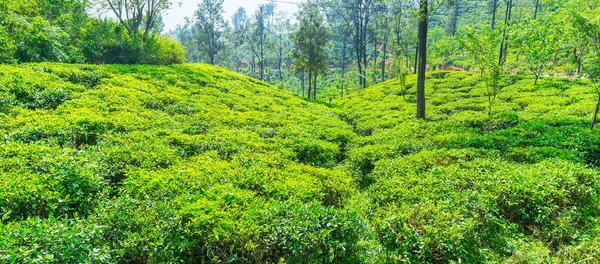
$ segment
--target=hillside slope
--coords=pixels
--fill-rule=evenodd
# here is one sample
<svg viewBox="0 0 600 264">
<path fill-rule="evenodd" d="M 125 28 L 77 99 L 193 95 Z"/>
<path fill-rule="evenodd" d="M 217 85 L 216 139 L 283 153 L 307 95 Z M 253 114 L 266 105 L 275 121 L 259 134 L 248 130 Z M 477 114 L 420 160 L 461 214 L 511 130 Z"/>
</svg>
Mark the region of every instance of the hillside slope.
<svg viewBox="0 0 600 264">
<path fill-rule="evenodd" d="M 354 188 L 349 174 L 335 167 L 345 154 L 344 146 L 355 136 L 350 126 L 338 118 L 339 111 L 305 101 L 287 92 L 224 69 L 202 65 L 159 67 L 137 66 L 95 66 L 48 64 L 0 66 L 0 132 L 1 138 L 0 163 L 0 262 L 83 262 L 91 258 L 98 262 L 131 262 L 135 263 L 218 261 L 271 262 L 281 258 L 297 261 L 320 258 L 342 261 L 357 258 L 352 243 L 357 240 L 358 217 L 338 208 Z"/>
<path fill-rule="evenodd" d="M 428 77 L 428 122 L 414 119 L 414 79 L 408 78 L 409 90 L 404 96 L 395 80 L 351 94 L 330 107 L 302 99 L 275 87 L 220 68 L 204 65 L 182 65 L 165 67 L 29 64 L 0 68 L 0 262 L 101 263 L 376 263 L 515 262 L 522 263 L 590 261 L 600 258 L 600 227 L 598 220 L 600 197 L 600 134 L 587 126 L 595 100 L 585 80 L 545 79 L 537 86 L 520 76 L 508 76 L 489 117 L 483 87 L 478 76 L 469 73 L 435 72 Z"/>
<path fill-rule="evenodd" d="M 435 263 L 461 260 L 468 263 L 490 262 L 545 263 L 584 261 L 596 262 L 600 257 L 600 246 L 598 221 L 600 181 L 600 131 L 590 131 L 589 125 L 597 97 L 587 80 L 546 78 L 536 86 L 528 76 L 508 76 L 502 80 L 502 89 L 492 107 L 491 116 L 487 114 L 488 100 L 485 87 L 477 74 L 454 72 L 436 72 L 429 74 L 426 88 L 428 121 L 418 121 L 415 116 L 416 81 L 412 75 L 407 82 L 408 90 L 404 97 L 398 81 L 390 81 L 350 95 L 337 102 L 359 135 L 349 145 L 347 164 L 364 193 L 350 201 L 372 229 L 374 243 L 383 248 L 385 262 L 391 259 Z"/>
</svg>

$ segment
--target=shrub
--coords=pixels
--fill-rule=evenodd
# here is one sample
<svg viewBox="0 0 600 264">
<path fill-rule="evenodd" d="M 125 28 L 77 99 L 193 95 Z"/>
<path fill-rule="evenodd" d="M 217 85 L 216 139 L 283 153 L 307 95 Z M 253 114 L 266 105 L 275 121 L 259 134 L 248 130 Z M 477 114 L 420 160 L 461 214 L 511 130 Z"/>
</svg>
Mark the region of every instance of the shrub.
<svg viewBox="0 0 600 264">
<path fill-rule="evenodd" d="M 186 52 L 182 45 L 177 41 L 167 36 L 160 36 L 156 41 L 153 53 L 155 54 L 152 63 L 153 64 L 167 65 L 185 63 L 185 54 Z"/>
<path fill-rule="evenodd" d="M 102 243 L 97 239 L 105 232 L 102 227 L 91 223 L 80 217 L 72 219 L 51 217 L 47 219 L 33 217 L 23 221 L 4 224 L 0 221 L 0 249 L 0 261 L 7 263 L 80 263 L 92 261 L 96 263 L 114 263 L 116 259 L 113 250 Z"/>
<path fill-rule="evenodd" d="M 266 227 L 265 237 L 262 241 L 262 246 L 266 251 L 266 259 L 295 263 L 302 263 L 314 261 L 322 263 L 359 263 L 362 249 L 359 245 L 359 240 L 364 227 L 357 215 L 347 211 L 330 209 L 315 203 L 303 204 L 292 202 L 277 203 L 267 211 L 263 223 Z"/>
<path fill-rule="evenodd" d="M 0 213 L 4 220 L 22 220 L 32 216 L 44 217 L 55 216 L 53 217 L 80 215 L 85 216 L 92 212 L 98 198 L 103 197 L 103 182 L 93 174 L 89 167 L 71 151 L 45 147 L 38 145 L 25 145 L 12 143 L 5 146 L 0 155 L 3 161 L 0 167 L 0 172 L 3 182 L 0 187 L 4 191 L 0 192 Z"/>
</svg>

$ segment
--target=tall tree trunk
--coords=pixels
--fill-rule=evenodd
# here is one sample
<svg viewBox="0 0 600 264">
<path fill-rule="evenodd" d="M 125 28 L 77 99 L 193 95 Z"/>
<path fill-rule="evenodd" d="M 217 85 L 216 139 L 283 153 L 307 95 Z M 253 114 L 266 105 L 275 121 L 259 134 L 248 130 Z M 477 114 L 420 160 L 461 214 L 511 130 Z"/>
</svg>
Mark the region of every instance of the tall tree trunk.
<svg viewBox="0 0 600 264">
<path fill-rule="evenodd" d="M 600 110 L 600 94 L 599 94 L 597 103 L 594 114 L 593 119 L 591 123 L 591 130 L 593 130 L 595 125 L 597 121 L 598 114 Z"/>
<path fill-rule="evenodd" d="M 538 1 L 540 0 L 536 0 L 534 15 L 533 19 L 536 20 L 537 18 L 538 11 L 540 2 Z"/>
<path fill-rule="evenodd" d="M 579 51 L 575 50 L 575 54 L 577 63 L 577 69 L 576 71 L 578 77 L 581 73 L 582 69 L 582 59 L 584 55 L 584 48 L 581 48 Z"/>
<path fill-rule="evenodd" d="M 346 62 L 346 56 L 347 38 L 347 34 L 344 34 L 342 47 L 342 51 L 341 70 L 341 77 L 342 81 L 341 86 L 341 96 L 345 95 L 344 94 L 345 82 Z"/>
<path fill-rule="evenodd" d="M 365 76 L 363 84 L 363 88 L 367 88 L 368 85 L 367 82 L 366 74 L 367 70 L 366 70 L 368 65 L 367 54 L 368 28 L 370 16 L 370 6 L 368 6 L 365 2 L 364 10 L 365 8 L 364 17 L 362 20 L 363 24 L 362 25 L 362 42 L 363 62 L 365 69 Z"/>
<path fill-rule="evenodd" d="M 361 51 L 361 43 L 360 38 L 361 40 L 361 33 L 359 32 L 354 33 L 356 34 L 354 38 L 355 52 L 357 62 L 359 79 L 359 85 L 362 86 L 364 81 L 364 77 L 363 73 Z"/>
<path fill-rule="evenodd" d="M 265 39 L 262 34 L 260 40 L 261 43 L 259 44 L 260 46 L 259 62 L 260 72 L 260 80 L 264 80 L 264 41 Z"/>
<path fill-rule="evenodd" d="M 283 45 L 282 36 L 280 33 L 279 39 L 280 43 L 279 48 L 279 65 L 278 63 L 279 79 L 281 81 L 283 81 L 282 67 L 283 59 Z"/>
<path fill-rule="evenodd" d="M 310 100 L 311 96 L 312 82 L 312 70 L 309 69 L 308 74 L 308 88 L 307 96 Z"/>
<path fill-rule="evenodd" d="M 419 48 L 419 65 L 417 91 L 417 118 L 422 119 L 426 118 L 425 100 L 426 58 L 427 52 L 427 48 L 428 14 L 428 0 L 420 0 L 420 6 L 419 23 L 418 32 Z"/>
<path fill-rule="evenodd" d="M 304 71 L 300 73 L 301 86 L 302 92 L 302 96 L 304 96 L 305 92 L 305 75 Z"/>
<path fill-rule="evenodd" d="M 364 75 L 363 84 L 363 88 L 367 88 L 367 68 L 368 64 L 367 49 L 367 45 L 366 40 L 367 42 L 366 35 L 366 30 L 365 32 L 365 36 L 363 39 L 362 50 L 362 54 L 364 69 Z"/>
<path fill-rule="evenodd" d="M 318 75 L 316 71 L 313 75 L 313 80 L 314 78 L 313 83 L 314 88 L 313 91 L 313 99 L 316 100 L 317 98 L 317 77 Z"/>
<path fill-rule="evenodd" d="M 377 29 L 376 27 L 374 34 L 375 35 L 373 39 L 374 40 L 373 57 L 372 77 L 372 83 L 376 83 L 376 66 L 378 65 L 377 61 L 379 56 L 377 48 L 378 43 L 377 34 Z"/>
<path fill-rule="evenodd" d="M 417 43 L 417 45 L 415 47 L 415 53 L 414 66 L 413 71 L 414 69 L 414 74 L 416 74 L 418 70 L 419 60 L 418 61 L 419 55 L 419 43 Z"/>
<path fill-rule="evenodd" d="M 508 46 L 507 41 L 507 36 L 506 34 L 508 25 L 509 25 L 511 15 L 512 7 L 513 0 L 507 0 L 507 4 L 505 17 L 504 24 L 503 34 L 501 44 L 501 48 L 500 52 L 498 65 L 502 67 L 505 61 L 506 61 L 507 49 Z"/>
<path fill-rule="evenodd" d="M 496 20 L 497 6 L 498 3 L 496 2 L 499 0 L 492 0 L 492 9 L 491 14 L 492 12 L 491 28 L 494 29 L 495 29 Z"/>
<path fill-rule="evenodd" d="M 252 67 L 252 73 L 255 74 L 256 74 L 256 58 L 253 52 L 252 57 L 251 65 Z"/>
<path fill-rule="evenodd" d="M 449 22 L 447 30 L 447 33 L 452 36 L 454 36 L 456 32 L 457 28 L 458 20 L 460 13 L 460 0 L 456 0 L 454 4 L 454 8 L 452 13 L 450 15 Z"/>
<path fill-rule="evenodd" d="M 390 35 L 386 33 L 384 37 L 383 48 L 383 52 L 381 64 L 381 81 L 384 82 L 385 80 L 386 63 L 387 55 L 387 51 L 388 35 Z"/>
</svg>

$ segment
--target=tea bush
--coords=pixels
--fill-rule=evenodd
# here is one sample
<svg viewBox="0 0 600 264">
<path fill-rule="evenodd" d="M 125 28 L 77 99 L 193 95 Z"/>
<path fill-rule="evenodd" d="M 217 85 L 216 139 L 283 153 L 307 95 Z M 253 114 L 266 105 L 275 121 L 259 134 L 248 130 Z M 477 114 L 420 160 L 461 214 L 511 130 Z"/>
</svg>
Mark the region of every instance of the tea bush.
<svg viewBox="0 0 600 264">
<path fill-rule="evenodd" d="M 427 97 L 428 121 L 418 121 L 414 116 L 414 76 L 407 79 L 410 88 L 405 100 L 395 80 L 351 94 L 337 102 L 360 137 L 351 140 L 346 165 L 353 173 L 354 181 L 364 188 L 371 204 L 363 214 L 374 232 L 369 243 L 382 250 L 377 262 L 400 262 L 435 263 L 458 262 L 556 262 L 573 260 L 583 256 L 592 259 L 599 255 L 590 245 L 597 234 L 598 200 L 597 132 L 589 130 L 587 124 L 594 108 L 592 91 L 587 80 L 556 79 L 546 78 L 535 87 L 532 81 L 517 75 L 505 78 L 491 115 L 487 115 L 484 89 L 475 73 L 437 72 L 428 76 Z"/>
<path fill-rule="evenodd" d="M 427 93 L 428 121 L 414 117 L 416 76 L 408 75 L 406 96 L 395 80 L 352 93 L 327 105 L 302 99 L 282 89 L 221 68 L 199 64 L 162 66 L 122 65 L 95 66 L 42 63 L 0 67 L 0 262 L 17 263 L 176 263 L 334 263 L 568 262 L 599 259 L 600 228 L 598 224 L 600 136 L 588 127 L 595 100 L 586 80 L 543 78 L 538 85 L 520 75 L 508 75 L 489 116 L 484 88 L 478 74 L 459 72 L 436 72 L 428 76 Z"/>
</svg>

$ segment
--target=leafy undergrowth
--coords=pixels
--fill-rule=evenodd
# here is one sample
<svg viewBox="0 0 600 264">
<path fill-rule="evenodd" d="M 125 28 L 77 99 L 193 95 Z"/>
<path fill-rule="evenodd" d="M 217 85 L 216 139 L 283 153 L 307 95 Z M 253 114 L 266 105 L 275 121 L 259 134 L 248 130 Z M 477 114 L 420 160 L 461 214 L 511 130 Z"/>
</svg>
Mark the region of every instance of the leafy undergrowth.
<svg viewBox="0 0 600 264">
<path fill-rule="evenodd" d="M 350 95 L 331 107 L 300 99 L 290 93 L 221 68 L 204 65 L 152 66 L 95 66 L 52 64 L 28 64 L 0 68 L 0 262 L 104 263 L 271 263 L 494 262 L 568 262 L 579 260 L 594 262 L 600 255 L 600 227 L 598 223 L 600 135 L 586 127 L 595 101 L 585 80 L 545 79 L 536 87 L 531 80 L 514 75 L 506 79 L 490 116 L 486 115 L 487 99 L 477 74 L 443 72 L 431 73 L 428 86 L 428 122 L 415 120 L 414 78 L 408 78 L 409 89 L 405 97 L 394 80 Z"/>
</svg>

